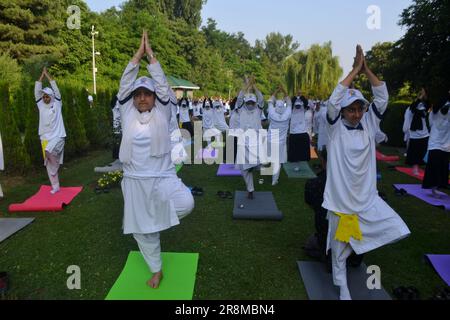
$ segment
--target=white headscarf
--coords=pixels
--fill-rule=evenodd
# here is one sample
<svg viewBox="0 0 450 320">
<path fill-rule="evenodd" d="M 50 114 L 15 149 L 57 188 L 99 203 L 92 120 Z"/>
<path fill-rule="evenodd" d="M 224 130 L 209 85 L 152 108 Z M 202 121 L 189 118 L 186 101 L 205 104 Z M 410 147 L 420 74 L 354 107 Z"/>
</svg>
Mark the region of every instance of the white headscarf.
<svg viewBox="0 0 450 320">
<path fill-rule="evenodd" d="M 170 141 L 169 124 L 167 119 L 161 110 L 157 106 L 158 101 L 155 101 L 155 106 L 149 111 L 140 113 L 137 109 L 133 110 L 132 117 L 128 123 L 128 125 L 123 131 L 123 136 L 119 156 L 121 162 L 126 163 L 131 162 L 133 137 L 137 127 L 140 124 L 149 126 L 150 133 L 151 137 L 150 156 L 155 157 L 161 157 L 170 152 Z M 141 78 L 136 81 L 143 82 Z M 143 87 L 147 87 L 147 82 Z M 146 78 L 144 82 L 149 81 Z"/>
<path fill-rule="evenodd" d="M 47 94 L 51 99 L 49 104 L 45 103 L 43 99 L 42 100 L 42 105 L 47 108 L 51 108 L 53 106 L 55 98 L 55 95 L 53 89 L 47 87 L 41 90 L 42 95 Z"/>
<path fill-rule="evenodd" d="M 286 108 L 285 101 L 281 100 L 277 100 L 275 104 L 275 109 L 276 113 L 281 114 L 283 114 L 285 112 Z"/>
</svg>

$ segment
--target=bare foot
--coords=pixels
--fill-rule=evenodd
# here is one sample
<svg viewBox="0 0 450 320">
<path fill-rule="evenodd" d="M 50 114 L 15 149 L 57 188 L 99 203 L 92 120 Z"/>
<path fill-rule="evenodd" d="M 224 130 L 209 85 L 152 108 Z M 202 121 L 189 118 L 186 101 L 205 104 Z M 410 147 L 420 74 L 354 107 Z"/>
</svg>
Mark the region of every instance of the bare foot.
<svg viewBox="0 0 450 320">
<path fill-rule="evenodd" d="M 147 285 L 154 289 L 156 289 L 158 288 L 163 277 L 163 275 L 162 271 L 155 273 L 152 277 L 147 283 Z"/>
</svg>

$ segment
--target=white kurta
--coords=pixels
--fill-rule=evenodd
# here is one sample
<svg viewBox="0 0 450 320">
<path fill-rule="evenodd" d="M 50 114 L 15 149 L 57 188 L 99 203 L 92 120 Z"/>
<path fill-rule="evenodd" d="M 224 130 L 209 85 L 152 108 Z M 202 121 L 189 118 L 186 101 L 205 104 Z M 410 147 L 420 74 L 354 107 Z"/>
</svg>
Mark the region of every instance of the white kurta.
<svg viewBox="0 0 450 320">
<path fill-rule="evenodd" d="M 225 116 L 225 112 L 226 112 L 222 104 L 221 103 L 220 108 L 213 108 L 213 112 L 214 126 L 216 129 L 222 132 L 224 132 L 228 130 L 229 128 L 228 124 L 226 123 Z"/>
<path fill-rule="evenodd" d="M 181 123 L 186 123 L 191 122 L 190 116 L 189 111 L 190 113 L 189 107 L 183 108 L 184 107 L 180 107 L 179 110 L 179 118 Z"/>
<path fill-rule="evenodd" d="M 272 148 L 273 144 L 277 144 L 279 152 L 279 159 L 278 163 L 287 163 L 287 138 L 292 111 L 291 100 L 288 98 L 285 99 L 286 107 L 283 113 L 277 113 L 274 104 L 275 99 L 273 96 L 269 103 L 268 112 L 268 118 L 270 122 L 268 133 L 268 142 L 270 147 L 268 148 L 270 151 L 269 155 L 272 159 Z M 272 137 L 274 134 L 274 130 L 278 130 L 278 141 L 272 141 Z"/>
<path fill-rule="evenodd" d="M 238 97 L 236 106 L 240 106 L 239 113 L 239 128 L 243 131 L 238 140 L 238 148 L 236 160 L 236 168 L 239 170 L 248 170 L 252 168 L 259 167 L 261 164 L 266 162 L 267 148 L 267 144 L 266 137 L 262 136 L 260 130 L 263 130 L 261 122 L 261 116 L 262 110 L 261 108 L 264 104 L 264 99 L 260 91 L 257 92 L 257 107 L 250 111 L 244 104 L 243 100 L 245 93 L 241 91 Z"/>
<path fill-rule="evenodd" d="M 450 111 L 445 115 L 440 111 L 436 113 L 431 112 L 429 117 L 431 129 L 429 142 L 428 145 L 428 150 L 440 150 L 444 152 L 450 152 Z M 447 104 L 450 104 L 448 101 Z"/>
<path fill-rule="evenodd" d="M 313 113 L 312 109 L 310 109 L 305 112 L 305 123 L 306 131 L 309 135 L 310 137 L 312 136 L 313 118 Z"/>
<path fill-rule="evenodd" d="M 429 137 L 429 132 L 426 123 L 426 121 L 423 117 L 422 120 L 423 130 L 412 131 L 410 128 L 412 123 L 413 118 L 413 114 L 410 109 L 411 108 L 408 108 L 405 113 L 405 117 L 403 127 L 403 131 L 408 138 L 409 139 L 421 139 Z"/>
<path fill-rule="evenodd" d="M 203 109 L 202 121 L 203 129 L 205 130 L 214 128 L 214 110 L 211 108 L 208 109 L 206 108 Z"/>
<path fill-rule="evenodd" d="M 376 158 L 375 153 L 376 149 L 375 136 L 380 127 L 381 115 L 386 111 L 388 100 L 388 93 L 385 83 L 381 86 L 372 88 L 375 98 L 374 103 L 370 105 L 368 111 L 361 120 L 362 130 L 349 130 L 344 121 L 340 116 L 340 104 L 345 94 L 347 88 L 339 84 L 332 94 L 328 106 L 328 115 L 329 120 L 328 131 L 329 135 L 327 173 L 327 181 L 324 196 L 323 207 L 329 210 L 329 216 L 330 224 L 337 221 L 333 212 L 345 214 L 357 214 L 363 237 L 362 241 L 351 239 L 350 245 L 358 255 L 398 240 L 410 234 L 409 230 L 402 220 L 378 195 L 376 184 L 377 175 L 376 168 Z M 328 249 L 334 236 L 329 234 L 328 241 Z"/>
<path fill-rule="evenodd" d="M 307 133 L 306 119 L 305 115 L 306 111 L 303 106 L 299 109 L 293 108 L 290 123 L 290 134 L 300 134 Z"/>
<path fill-rule="evenodd" d="M 62 109 L 61 94 L 55 81 L 49 81 L 54 92 L 54 96 L 52 96 L 49 105 L 45 104 L 42 98 L 43 97 L 42 90 L 42 82 L 37 81 L 35 84 L 35 97 L 39 112 L 39 132 L 40 140 L 48 142 L 45 150 L 48 152 L 57 154 L 58 160 L 61 165 L 63 162 L 63 154 L 64 138 L 66 137 L 66 133 L 62 113 Z"/>
<path fill-rule="evenodd" d="M 151 140 L 152 138 L 149 125 L 140 123 L 129 127 L 129 122 L 134 120 L 139 113 L 133 104 L 133 99 L 130 99 L 121 106 L 122 129 L 131 130 L 132 144 L 131 161 L 123 164 L 124 176 L 122 183 L 122 188 L 124 199 L 124 215 L 123 226 L 125 234 L 149 234 L 165 230 L 179 223 L 173 198 L 171 196 L 174 190 L 180 190 L 190 194 L 189 190 L 184 186 L 176 174 L 176 170 L 169 152 L 160 157 L 150 156 Z M 160 64 L 148 64 L 148 70 L 155 82 L 155 91 L 158 98 L 155 102 L 154 108 L 158 108 L 162 113 L 169 126 L 172 115 L 170 100 L 170 88 Z M 122 77 L 121 84 L 118 96 L 119 101 L 125 101 L 132 93 L 132 88 L 139 71 L 139 66 L 129 63 Z M 168 128 L 167 139 L 170 139 Z M 162 102 L 168 102 L 165 106 Z"/>
<path fill-rule="evenodd" d="M 322 107 L 319 109 L 320 110 L 315 112 L 314 117 L 314 132 L 318 135 L 318 139 L 317 146 L 319 151 L 322 151 L 327 146 L 328 140 L 327 125 L 327 121 L 326 117 L 327 111 L 326 107 Z"/>
<path fill-rule="evenodd" d="M 202 115 L 202 108 L 200 104 L 198 102 L 197 104 L 193 104 L 193 115 L 194 117 L 198 117 Z"/>
</svg>

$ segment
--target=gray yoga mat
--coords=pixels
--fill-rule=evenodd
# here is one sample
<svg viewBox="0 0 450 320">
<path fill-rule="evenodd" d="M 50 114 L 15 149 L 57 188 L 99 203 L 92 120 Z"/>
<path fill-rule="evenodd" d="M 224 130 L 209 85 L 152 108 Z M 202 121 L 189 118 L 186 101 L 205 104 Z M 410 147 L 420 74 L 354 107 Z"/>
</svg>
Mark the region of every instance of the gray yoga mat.
<svg viewBox="0 0 450 320">
<path fill-rule="evenodd" d="M 19 231 L 25 227 L 29 224 L 34 221 L 34 218 L 22 218 L 18 219 L 14 218 L 0 218 L 0 242 L 1 242 L 15 233 Z"/>
<path fill-rule="evenodd" d="M 298 261 L 298 267 L 310 300 L 339 300 L 339 288 L 333 284 L 332 275 L 331 273 L 327 273 L 325 264 L 320 262 Z M 371 275 L 367 273 L 367 267 L 363 262 L 360 267 L 356 268 L 351 267 L 347 267 L 347 280 L 351 296 L 353 300 L 392 300 L 388 293 L 387 293 L 382 286 L 381 289 L 369 290 L 367 287 L 367 280 Z"/>
<path fill-rule="evenodd" d="M 306 179 L 316 178 L 316 174 L 313 172 L 308 163 L 309 162 L 300 162 L 296 163 L 287 163 L 283 164 L 283 167 L 285 171 L 289 178 Z"/>
<path fill-rule="evenodd" d="M 239 220 L 272 220 L 279 221 L 283 219 L 283 215 L 281 211 L 278 210 L 275 200 L 271 192 L 254 192 L 254 199 L 250 201 L 247 197 L 247 192 L 239 191 L 235 191 L 235 199 L 233 213 L 233 218 Z"/>
</svg>

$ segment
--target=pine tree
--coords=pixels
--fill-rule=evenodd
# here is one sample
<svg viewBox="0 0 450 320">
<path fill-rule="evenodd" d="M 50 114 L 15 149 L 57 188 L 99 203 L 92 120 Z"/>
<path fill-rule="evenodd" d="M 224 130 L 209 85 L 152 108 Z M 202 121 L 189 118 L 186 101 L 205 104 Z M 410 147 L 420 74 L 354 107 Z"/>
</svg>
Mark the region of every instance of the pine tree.
<svg viewBox="0 0 450 320">
<path fill-rule="evenodd" d="M 25 150 L 20 133 L 17 127 L 11 108 L 9 88 L 7 83 L 2 82 L 0 85 L 0 129 L 2 136 L 3 148 L 4 152 L 5 168 L 7 171 L 16 172 L 23 172 L 30 167 L 30 160 Z"/>
<path fill-rule="evenodd" d="M 13 58 L 22 61 L 35 55 L 50 54 L 60 54 L 62 46 L 57 37 L 58 32 L 63 26 L 64 20 L 55 17 L 62 17 L 64 10 L 61 1 L 43 0 L 17 0 L 13 1 L 0 1 L 0 51 L 5 52 L 9 52 Z"/>
</svg>

